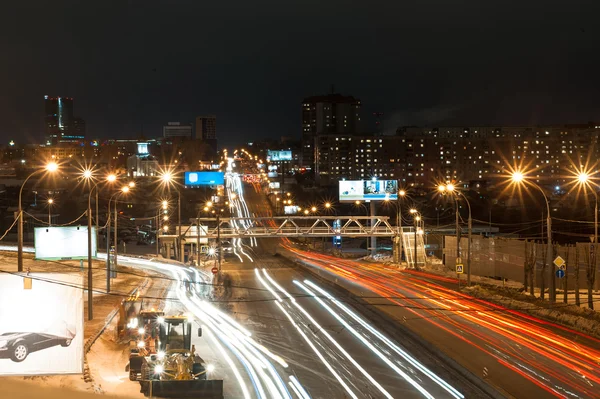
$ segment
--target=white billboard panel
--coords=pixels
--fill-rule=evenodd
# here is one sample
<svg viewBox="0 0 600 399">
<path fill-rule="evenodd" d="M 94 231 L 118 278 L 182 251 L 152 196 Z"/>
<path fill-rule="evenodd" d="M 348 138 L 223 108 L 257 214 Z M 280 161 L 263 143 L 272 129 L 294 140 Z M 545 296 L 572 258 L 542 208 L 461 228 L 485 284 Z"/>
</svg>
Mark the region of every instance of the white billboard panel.
<svg viewBox="0 0 600 399">
<path fill-rule="evenodd" d="M 288 206 L 284 206 L 284 213 L 287 215 L 297 214 L 299 212 L 298 209 L 300 207 L 293 205 L 286 205 Z"/>
<path fill-rule="evenodd" d="M 71 274 L 31 273 L 31 289 L 25 289 L 24 276 L 6 274 L 0 275 L 0 375 L 24 375 L 75 374 L 83 372 L 84 340 L 83 317 L 83 277 Z"/>
<path fill-rule="evenodd" d="M 382 200 L 396 200 L 398 193 L 398 182 L 395 180 L 346 180 L 344 181 L 339 181 L 339 198 L 340 202 Z"/>
<path fill-rule="evenodd" d="M 87 259 L 88 253 L 88 239 L 87 226 L 69 226 L 65 227 L 36 227 L 34 231 L 35 259 L 53 260 L 82 259 Z M 96 230 L 92 226 L 92 257 L 96 257 L 97 253 Z"/>
<path fill-rule="evenodd" d="M 269 188 L 274 189 L 279 189 L 280 187 L 280 182 L 270 182 L 269 184 Z"/>
</svg>

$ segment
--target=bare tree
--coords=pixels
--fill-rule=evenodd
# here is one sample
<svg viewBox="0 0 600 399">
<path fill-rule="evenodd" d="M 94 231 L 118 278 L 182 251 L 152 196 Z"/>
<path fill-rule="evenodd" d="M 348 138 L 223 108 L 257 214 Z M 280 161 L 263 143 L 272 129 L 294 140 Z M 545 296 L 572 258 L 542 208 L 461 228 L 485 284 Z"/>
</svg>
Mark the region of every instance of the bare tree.
<svg viewBox="0 0 600 399">
<path fill-rule="evenodd" d="M 563 294 L 563 301 L 566 305 L 568 302 L 568 277 L 569 263 L 570 245 L 567 244 L 564 248 L 566 249 L 565 260 L 565 274 L 563 280 L 563 289 L 564 287 Z"/>
<path fill-rule="evenodd" d="M 533 241 L 525 241 L 525 253 L 524 276 L 524 283 L 525 289 L 526 291 L 529 282 L 530 295 L 535 296 L 534 272 L 536 261 L 536 243 Z"/>
<path fill-rule="evenodd" d="M 596 249 L 595 246 L 590 244 L 590 250 L 586 251 L 587 255 L 587 261 L 586 274 L 588 297 L 588 306 L 590 309 L 594 309 L 593 292 L 593 287 L 595 282 L 596 272 L 596 257 L 590 252 Z"/>
<path fill-rule="evenodd" d="M 579 281 L 579 275 L 580 271 L 579 256 L 579 247 L 576 243 L 575 248 L 575 262 L 574 266 L 575 280 L 575 297 L 576 305 L 580 307 L 580 302 Z"/>
<path fill-rule="evenodd" d="M 547 251 L 547 245 L 551 245 L 551 243 L 544 244 L 543 242 L 542 247 L 541 255 L 542 259 L 542 264 L 540 282 L 540 297 L 543 301 L 545 298 L 545 282 L 547 263 L 547 256 L 545 256 L 545 255 Z"/>
</svg>

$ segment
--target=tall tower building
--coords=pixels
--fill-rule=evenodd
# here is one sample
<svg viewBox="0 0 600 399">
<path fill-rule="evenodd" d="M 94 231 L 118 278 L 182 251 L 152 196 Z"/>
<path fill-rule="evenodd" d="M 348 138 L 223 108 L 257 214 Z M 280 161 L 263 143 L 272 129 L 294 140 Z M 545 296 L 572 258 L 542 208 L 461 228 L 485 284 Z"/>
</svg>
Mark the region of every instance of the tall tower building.
<svg viewBox="0 0 600 399">
<path fill-rule="evenodd" d="M 332 90 L 332 94 L 308 97 L 304 99 L 302 103 L 302 166 L 315 168 L 315 160 L 318 156 L 315 142 L 317 135 L 344 134 L 358 134 L 360 127 L 360 109 L 361 105 L 360 100 L 350 96 L 346 96 L 336 93 Z"/>
<path fill-rule="evenodd" d="M 208 144 L 216 151 L 217 147 L 216 124 L 216 116 L 212 115 L 207 116 L 200 116 L 196 117 L 195 136 L 197 140 L 202 140 Z"/>
<path fill-rule="evenodd" d="M 67 97 L 50 97 L 44 95 L 45 115 L 45 130 L 47 143 L 52 145 L 64 142 L 77 142 L 85 139 L 85 123 L 83 119 L 74 117 L 73 106 L 73 98 Z"/>
</svg>

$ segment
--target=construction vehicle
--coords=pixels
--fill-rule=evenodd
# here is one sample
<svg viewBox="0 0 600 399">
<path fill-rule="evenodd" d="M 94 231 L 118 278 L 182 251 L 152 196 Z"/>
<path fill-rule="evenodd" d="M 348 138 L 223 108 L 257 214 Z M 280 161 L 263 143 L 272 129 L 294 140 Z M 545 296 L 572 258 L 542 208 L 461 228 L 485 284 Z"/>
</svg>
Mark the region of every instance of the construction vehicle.
<svg viewBox="0 0 600 399">
<path fill-rule="evenodd" d="M 157 353 L 160 330 L 159 326 L 164 318 L 164 312 L 153 308 L 149 310 L 141 310 L 135 317 L 131 317 L 128 321 L 124 335 L 129 338 L 130 348 L 129 363 L 126 370 L 129 370 L 129 379 L 133 381 L 139 380 L 141 376 L 141 370 L 143 359 L 149 355 Z"/>
<path fill-rule="evenodd" d="M 144 340 L 138 341 L 139 354 L 145 354 L 145 356 L 139 356 L 141 363 L 138 377 L 136 368 L 136 379 L 138 378 L 141 386 L 140 392 L 149 397 L 223 399 L 223 380 L 209 380 L 206 375 L 213 370 L 212 366 L 206 364 L 195 351 L 195 347 L 191 344 L 192 322 L 185 314 L 178 316 L 158 316 L 148 328 L 152 331 L 156 331 L 156 335 L 153 339 L 150 331 L 145 331 Z M 157 352 L 152 354 L 152 348 L 147 348 L 149 342 Z M 202 329 L 198 328 L 198 336 L 202 336 Z M 131 372 L 131 359 L 130 361 L 130 376 Z"/>
</svg>

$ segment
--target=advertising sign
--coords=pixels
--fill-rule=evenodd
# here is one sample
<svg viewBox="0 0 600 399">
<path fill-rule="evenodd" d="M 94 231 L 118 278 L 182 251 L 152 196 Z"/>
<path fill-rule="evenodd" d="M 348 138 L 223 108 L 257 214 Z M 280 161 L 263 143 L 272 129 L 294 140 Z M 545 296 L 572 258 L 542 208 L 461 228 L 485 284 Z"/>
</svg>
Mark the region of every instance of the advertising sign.
<svg viewBox="0 0 600 399">
<path fill-rule="evenodd" d="M 278 173 L 276 172 L 268 172 L 267 175 L 269 178 L 274 178 L 278 177 Z"/>
<path fill-rule="evenodd" d="M 184 188 L 190 188 L 206 186 L 224 185 L 224 172 L 212 172 L 204 171 L 202 172 L 185 172 L 184 179 Z"/>
<path fill-rule="evenodd" d="M 34 231 L 35 259 L 52 260 L 87 259 L 88 253 L 88 233 L 87 226 L 67 226 L 65 227 L 36 227 Z M 97 251 L 96 232 L 95 227 L 92 227 L 92 248 L 91 246 L 92 257 L 96 257 Z"/>
<path fill-rule="evenodd" d="M 280 182 L 270 182 L 269 184 L 269 188 L 274 189 L 279 189 L 280 187 Z"/>
<path fill-rule="evenodd" d="M 339 182 L 339 200 L 348 202 L 357 200 L 361 201 L 380 200 L 397 200 L 398 184 L 396 180 L 347 180 Z"/>
<path fill-rule="evenodd" d="M 277 161 L 291 161 L 292 159 L 292 152 L 290 151 L 278 151 L 268 150 L 268 154 L 267 159 L 272 162 Z"/>
<path fill-rule="evenodd" d="M 83 341 L 84 337 L 83 322 L 83 280 L 81 276 L 69 274 L 47 273 L 31 273 L 29 277 L 7 274 L 0 275 L 0 375 L 25 375 L 74 374 L 83 372 Z"/>
<path fill-rule="evenodd" d="M 300 207 L 293 205 L 287 205 L 285 206 L 284 207 L 284 214 L 288 215 L 297 214 L 298 212 L 298 208 Z"/>
</svg>

